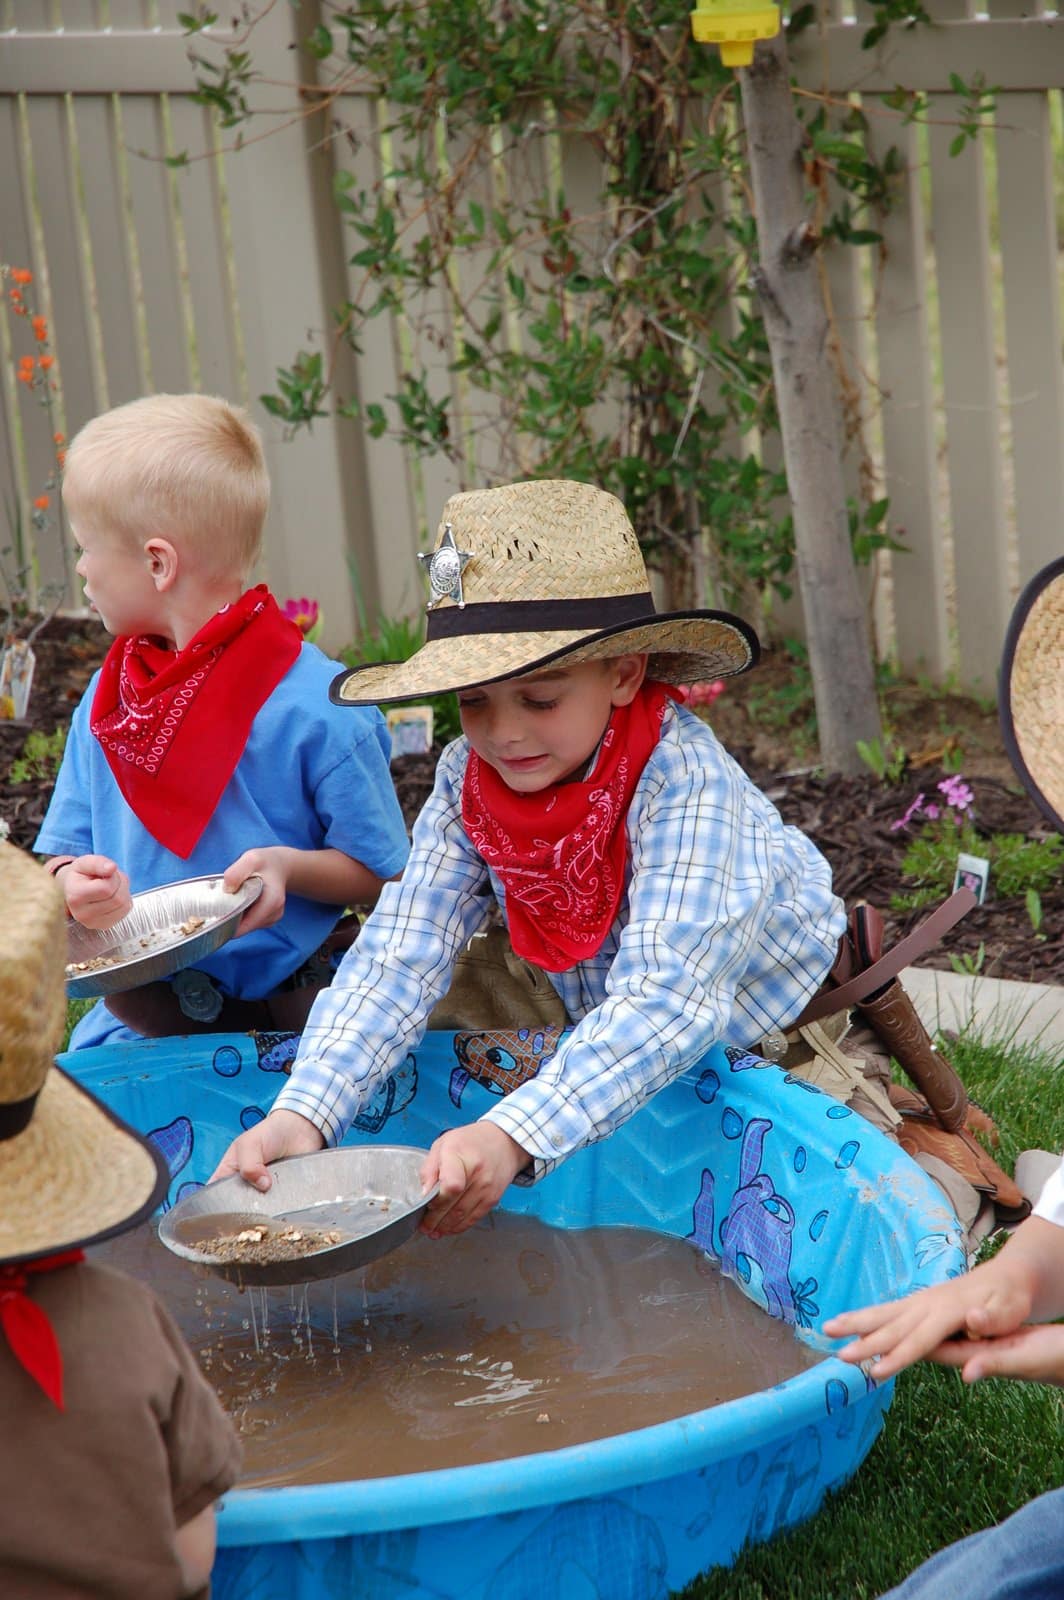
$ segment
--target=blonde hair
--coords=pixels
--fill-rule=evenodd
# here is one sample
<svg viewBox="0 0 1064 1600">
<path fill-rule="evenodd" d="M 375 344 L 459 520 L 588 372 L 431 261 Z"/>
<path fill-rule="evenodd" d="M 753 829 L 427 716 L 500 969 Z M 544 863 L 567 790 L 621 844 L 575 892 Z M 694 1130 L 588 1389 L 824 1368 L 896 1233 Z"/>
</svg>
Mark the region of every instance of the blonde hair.
<svg viewBox="0 0 1064 1600">
<path fill-rule="evenodd" d="M 139 399 L 105 412 L 85 425 L 70 443 L 64 470 L 62 495 L 71 519 L 139 543 L 154 536 L 168 539 L 181 552 L 190 552 L 217 576 L 249 573 L 260 551 L 270 489 L 260 433 L 244 411 L 221 398 L 201 394 L 159 395 Z"/>
</svg>

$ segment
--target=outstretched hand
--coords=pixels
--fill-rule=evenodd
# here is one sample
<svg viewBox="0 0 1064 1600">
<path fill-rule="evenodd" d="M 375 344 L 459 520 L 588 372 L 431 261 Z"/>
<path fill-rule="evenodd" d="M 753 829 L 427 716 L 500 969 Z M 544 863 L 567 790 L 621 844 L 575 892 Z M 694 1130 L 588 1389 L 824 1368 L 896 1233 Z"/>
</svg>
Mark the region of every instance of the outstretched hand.
<svg viewBox="0 0 1064 1600">
<path fill-rule="evenodd" d="M 1016 1333 L 1031 1314 L 1035 1289 L 1023 1262 L 1008 1263 L 1002 1255 L 964 1275 L 903 1298 L 839 1315 L 824 1322 L 823 1332 L 831 1338 L 857 1334 L 856 1341 L 839 1352 L 841 1359 L 853 1363 L 869 1362 L 872 1376 L 884 1381 L 920 1359 L 927 1358 L 963 1368 L 970 1341 L 997 1341 Z"/>
<path fill-rule="evenodd" d="M 297 1113 L 283 1109 L 269 1113 L 267 1117 L 233 1141 L 226 1151 L 208 1182 L 239 1175 L 263 1193 L 271 1187 L 272 1178 L 267 1169 L 269 1164 L 284 1157 L 317 1152 L 325 1145 L 324 1137 L 315 1124 Z"/>
<path fill-rule="evenodd" d="M 472 1226 L 492 1209 L 515 1176 L 529 1164 L 529 1154 L 500 1128 L 487 1120 L 444 1132 L 432 1145 L 420 1171 L 423 1191 L 439 1183 L 439 1193 L 427 1208 L 420 1229 L 433 1238 L 460 1233 Z"/>
<path fill-rule="evenodd" d="M 96 854 L 87 854 L 76 858 L 64 868 L 60 882 L 70 916 L 86 928 L 107 930 L 131 910 L 132 902 L 128 876 L 108 857 Z"/>
</svg>

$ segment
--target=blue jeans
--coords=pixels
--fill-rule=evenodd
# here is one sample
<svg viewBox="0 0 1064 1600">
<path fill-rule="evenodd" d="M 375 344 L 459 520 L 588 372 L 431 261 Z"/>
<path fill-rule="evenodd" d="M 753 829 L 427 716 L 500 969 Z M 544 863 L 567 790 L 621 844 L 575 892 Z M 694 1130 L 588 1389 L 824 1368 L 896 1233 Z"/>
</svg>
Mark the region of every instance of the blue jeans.
<svg viewBox="0 0 1064 1600">
<path fill-rule="evenodd" d="M 936 1553 L 881 1600 L 1051 1600 L 1064 1595 L 1064 1487 L 1037 1497 L 998 1526 L 980 1531 Z"/>
</svg>

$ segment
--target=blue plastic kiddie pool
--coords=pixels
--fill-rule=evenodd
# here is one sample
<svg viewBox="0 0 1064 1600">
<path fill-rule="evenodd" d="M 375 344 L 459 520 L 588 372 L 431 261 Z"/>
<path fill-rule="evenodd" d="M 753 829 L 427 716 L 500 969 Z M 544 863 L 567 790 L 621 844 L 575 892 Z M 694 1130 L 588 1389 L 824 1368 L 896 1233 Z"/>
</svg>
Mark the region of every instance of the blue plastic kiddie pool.
<svg viewBox="0 0 1064 1600">
<path fill-rule="evenodd" d="M 709 1567 L 731 1563 L 745 1543 L 764 1540 L 806 1519 L 857 1470 L 880 1430 L 894 1384 L 875 1386 L 861 1371 L 830 1356 L 773 1388 L 671 1421 L 573 1447 L 488 1463 L 364 1481 L 232 1491 L 222 1502 L 214 1600 L 541 1600 L 544 1593 L 587 1600 L 661 1600 Z M 628 1225 L 695 1238 L 760 1305 L 815 1344 L 822 1321 L 844 1309 L 905 1293 L 965 1270 L 957 1219 L 932 1181 L 898 1147 L 846 1107 L 758 1058 L 717 1048 L 609 1138 L 572 1158 L 535 1188 L 510 1188 L 503 1205 L 556 1226 Z M 208 1177 L 232 1137 L 267 1112 L 296 1047 L 291 1036 L 246 1034 L 152 1041 L 79 1052 L 60 1061 L 134 1127 L 155 1137 L 173 1173 L 167 1204 Z M 361 1115 L 348 1140 L 428 1146 L 443 1128 L 477 1118 L 506 1085 L 513 1062 L 491 1035 L 432 1033 Z M 532 1059 L 550 1049 L 549 1039 L 530 1029 L 520 1048 Z"/>
</svg>

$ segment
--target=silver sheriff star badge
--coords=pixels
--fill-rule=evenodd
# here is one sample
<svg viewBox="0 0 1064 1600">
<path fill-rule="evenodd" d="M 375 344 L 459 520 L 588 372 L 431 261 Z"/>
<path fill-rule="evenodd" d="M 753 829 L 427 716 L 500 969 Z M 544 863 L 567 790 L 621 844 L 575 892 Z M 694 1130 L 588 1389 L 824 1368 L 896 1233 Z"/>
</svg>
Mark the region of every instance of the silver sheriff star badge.
<svg viewBox="0 0 1064 1600">
<path fill-rule="evenodd" d="M 426 609 L 432 609 L 447 597 L 456 601 L 459 607 L 464 607 L 465 602 L 462 590 L 462 573 L 466 565 L 472 557 L 472 553 L 458 550 L 455 544 L 451 523 L 446 523 L 439 547 L 432 553 L 419 553 L 417 559 L 427 569 L 431 593 Z"/>
</svg>

